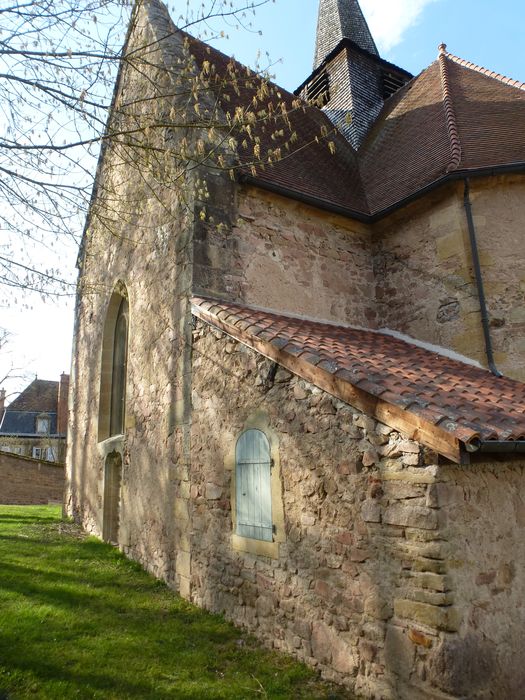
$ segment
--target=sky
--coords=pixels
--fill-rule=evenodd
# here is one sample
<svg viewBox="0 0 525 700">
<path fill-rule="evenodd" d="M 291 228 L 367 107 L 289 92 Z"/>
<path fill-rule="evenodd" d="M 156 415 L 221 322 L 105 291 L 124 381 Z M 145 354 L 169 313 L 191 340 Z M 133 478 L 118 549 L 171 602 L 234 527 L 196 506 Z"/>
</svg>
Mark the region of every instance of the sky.
<svg viewBox="0 0 525 700">
<path fill-rule="evenodd" d="M 525 82 L 525 57 L 523 34 L 525 23 L 525 0 L 366 0 L 361 0 L 361 5 L 382 57 L 416 74 L 436 59 L 439 44 L 444 42 L 451 53 L 508 76 Z M 311 73 L 319 0 L 276 0 L 257 10 L 256 16 L 245 19 L 253 25 L 251 30 L 226 27 L 227 38 L 214 42 L 217 47 L 246 64 L 254 65 L 259 51 L 262 67 L 270 66 L 270 71 L 281 86 L 292 91 Z M 10 342 L 0 353 L 0 380 L 12 365 L 21 371 L 22 377 L 5 384 L 9 394 L 21 389 L 34 377 L 58 380 L 60 373 L 70 369 L 74 299 L 43 300 L 36 296 L 13 300 L 11 304 L 0 309 L 0 325 L 11 332 Z M 64 258 L 65 263 L 74 266 L 76 251 L 70 250 Z M 177 17 L 176 6 L 171 15 Z M 169 2 L 170 7 L 178 3 Z"/>
</svg>

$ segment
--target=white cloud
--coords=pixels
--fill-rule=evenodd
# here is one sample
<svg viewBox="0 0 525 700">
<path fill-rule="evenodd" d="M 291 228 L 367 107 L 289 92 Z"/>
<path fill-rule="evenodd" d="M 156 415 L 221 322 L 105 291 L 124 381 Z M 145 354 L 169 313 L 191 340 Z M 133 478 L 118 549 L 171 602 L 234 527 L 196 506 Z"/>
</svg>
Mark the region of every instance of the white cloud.
<svg viewBox="0 0 525 700">
<path fill-rule="evenodd" d="M 426 6 L 438 0 L 361 0 L 360 4 L 369 25 L 372 34 L 381 52 L 387 52 L 402 41 L 403 35 L 406 30 L 417 22 Z"/>
</svg>

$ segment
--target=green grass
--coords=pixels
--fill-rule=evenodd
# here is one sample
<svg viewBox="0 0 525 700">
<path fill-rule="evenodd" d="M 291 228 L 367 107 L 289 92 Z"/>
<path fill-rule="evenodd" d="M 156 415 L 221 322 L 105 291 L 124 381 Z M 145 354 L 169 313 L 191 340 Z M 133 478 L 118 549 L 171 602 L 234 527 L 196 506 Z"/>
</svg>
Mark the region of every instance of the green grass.
<svg viewBox="0 0 525 700">
<path fill-rule="evenodd" d="M 216 699 L 269 698 L 342 699 L 351 697 L 346 691 L 322 682 L 308 669 L 287 656 L 267 651 L 217 615 L 211 615 L 192 606 L 111 547 L 93 538 L 84 537 L 75 526 L 61 521 L 59 507 L 0 507 L 0 700 L 83 698 L 117 699 L 136 698 Z"/>
</svg>

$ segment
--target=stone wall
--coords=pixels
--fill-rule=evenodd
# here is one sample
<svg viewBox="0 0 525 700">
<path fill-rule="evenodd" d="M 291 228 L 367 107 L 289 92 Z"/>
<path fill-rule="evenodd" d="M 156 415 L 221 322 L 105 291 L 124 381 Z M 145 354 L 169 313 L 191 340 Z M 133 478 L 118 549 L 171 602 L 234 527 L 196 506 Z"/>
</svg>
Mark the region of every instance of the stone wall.
<svg viewBox="0 0 525 700">
<path fill-rule="evenodd" d="M 478 361 L 486 367 L 486 356 L 466 218 L 463 203 L 463 182 L 446 187 L 405 208 L 375 226 L 377 244 L 375 266 L 378 325 L 394 329 L 419 339 L 449 348 Z M 519 260 L 521 255 L 521 226 L 525 184 L 523 176 L 503 176 L 495 178 L 474 179 L 471 183 L 471 200 L 491 328 L 491 332 L 496 364 L 504 374 L 521 380 L 525 379 L 523 352 L 525 345 L 525 304 L 523 296 L 525 281 Z"/>
<path fill-rule="evenodd" d="M 185 546 L 181 539 L 185 526 L 180 499 L 179 479 L 187 472 L 187 392 L 191 329 L 189 299 L 191 290 L 192 232 L 194 202 L 192 182 L 175 188 L 169 163 L 155 162 L 155 151 L 167 153 L 168 132 L 157 129 L 147 136 L 152 140 L 127 151 L 116 144 L 108 144 L 97 182 L 97 197 L 83 241 L 71 383 L 66 511 L 92 533 L 103 536 L 107 467 L 116 464 L 115 451 L 121 455 L 121 474 L 114 474 L 113 482 L 122 484 L 111 507 L 119 510 L 111 519 L 118 544 L 129 556 L 140 561 L 149 571 L 179 587 L 174 551 L 183 551 Z M 184 52 L 181 37 L 168 44 L 158 42 L 154 23 L 148 24 L 141 13 L 131 49 L 147 46 L 145 62 L 137 71 L 125 70 L 120 79 L 117 101 L 127 101 L 137 110 L 136 121 L 162 120 L 162 113 L 150 115 L 148 109 L 171 110 L 169 101 L 147 99 L 163 92 L 173 94 L 172 74 L 162 69 L 163 64 L 177 65 L 177 51 Z M 110 376 L 101 376 L 102 352 L 108 306 L 115 292 L 127 295 L 129 302 L 129 330 L 127 363 L 125 434 L 110 439 L 99 431 L 100 393 L 109 391 Z M 140 49 L 133 58 L 139 61 Z"/>
<path fill-rule="evenodd" d="M 492 468 L 459 469 L 437 465 L 435 455 L 280 368 L 273 383 L 267 384 L 269 361 L 202 323 L 194 333 L 191 497 L 192 501 L 191 596 L 195 603 L 225 614 L 271 646 L 288 651 L 320 670 L 325 677 L 347 684 L 366 697 L 409 699 L 461 697 L 468 677 L 473 692 L 468 697 L 503 697 L 489 693 L 499 688 L 498 672 L 507 654 L 506 673 L 522 652 L 515 638 L 523 627 L 523 609 L 517 600 L 525 584 L 525 577 L 497 550 L 496 541 L 508 554 L 524 534 L 503 508 L 507 498 L 520 510 L 524 503 L 517 498 L 521 469 L 502 464 L 497 494 L 492 485 Z M 277 441 L 285 535 L 275 558 L 238 549 L 232 530 L 232 449 L 244 428 L 265 420 L 272 439 Z M 517 613 L 516 622 L 498 656 L 478 658 L 485 632 L 498 641 Z M 448 658 L 458 649 L 468 670 L 459 682 L 449 669 Z M 491 530 L 490 545 L 483 551 L 484 531 Z M 461 509 L 465 498 L 473 502 L 470 508 Z M 483 529 L 474 514 L 485 517 Z"/>
<path fill-rule="evenodd" d="M 194 287 L 196 292 L 310 317 L 357 325 L 375 327 L 374 296 L 370 232 L 366 226 L 253 187 L 239 187 L 235 197 L 235 208 L 230 212 L 231 226 L 207 228 L 205 233 L 196 233 Z M 223 178 L 214 185 L 217 202 L 232 202 L 231 186 L 227 187 Z M 224 221 L 228 216 L 223 210 L 218 214 Z"/>
<path fill-rule="evenodd" d="M 64 466 L 6 453 L 0 452 L 0 505 L 28 505 L 47 504 L 51 502 L 61 503 L 63 498 L 65 479 Z"/>
</svg>

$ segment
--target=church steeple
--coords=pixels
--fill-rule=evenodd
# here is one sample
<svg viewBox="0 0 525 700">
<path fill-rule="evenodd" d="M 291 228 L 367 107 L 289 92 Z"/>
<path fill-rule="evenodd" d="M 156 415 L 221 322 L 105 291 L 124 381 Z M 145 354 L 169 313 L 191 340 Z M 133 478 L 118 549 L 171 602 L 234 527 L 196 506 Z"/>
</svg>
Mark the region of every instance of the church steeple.
<svg viewBox="0 0 525 700">
<path fill-rule="evenodd" d="M 411 78 L 411 74 L 381 58 L 357 0 L 319 0 L 319 11 L 313 72 L 295 92 L 305 99 L 321 108 L 355 149 L 359 148 L 377 117 L 386 99 Z"/>
<path fill-rule="evenodd" d="M 320 0 L 319 9 L 316 44 L 314 63 L 314 70 L 320 66 L 324 60 L 343 39 L 348 39 L 354 42 L 360 48 L 374 55 L 380 56 L 363 14 L 357 0 Z"/>
</svg>

